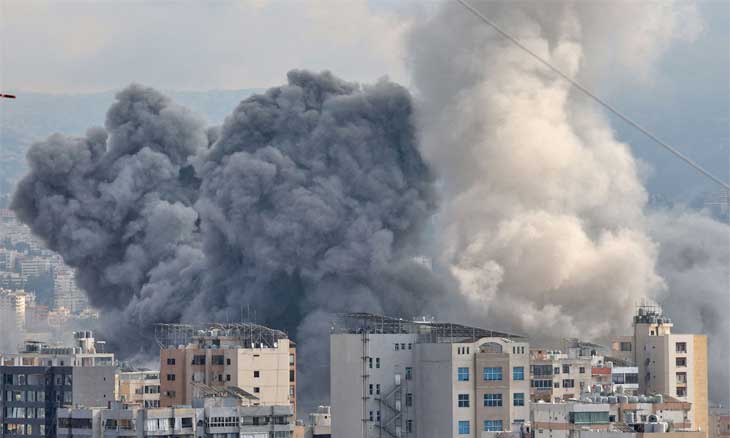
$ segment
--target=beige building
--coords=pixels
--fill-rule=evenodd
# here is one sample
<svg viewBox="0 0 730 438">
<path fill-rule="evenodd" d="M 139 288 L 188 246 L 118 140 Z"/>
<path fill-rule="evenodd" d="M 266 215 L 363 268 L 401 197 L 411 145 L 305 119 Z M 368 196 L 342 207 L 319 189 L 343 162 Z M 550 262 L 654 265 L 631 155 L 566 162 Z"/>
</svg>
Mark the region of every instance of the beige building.
<svg viewBox="0 0 730 438">
<path fill-rule="evenodd" d="M 160 407 L 160 376 L 159 371 L 148 371 L 129 371 L 121 372 L 119 376 L 119 400 L 127 404 L 135 404 L 145 408 L 155 408 Z"/>
<path fill-rule="evenodd" d="M 411 321 L 367 314 L 348 314 L 336 321 L 330 339 L 330 384 L 332 419 L 332 437 L 369 438 L 390 436 L 428 438 L 465 437 L 482 437 L 488 434 L 521 429 L 529 418 L 529 345 L 523 337 L 478 328 L 428 321 Z"/>
<path fill-rule="evenodd" d="M 160 406 L 190 405 L 194 397 L 193 384 L 202 384 L 214 387 L 235 387 L 245 390 L 257 398 L 255 405 L 290 405 L 294 408 L 296 401 L 295 371 L 296 363 L 296 354 L 292 343 L 283 332 L 251 323 L 223 324 L 201 327 L 177 324 L 157 325 L 156 336 L 160 346 Z"/>
<path fill-rule="evenodd" d="M 23 330 L 25 326 L 26 312 L 26 295 L 24 291 L 20 290 L 14 290 L 0 289 L 0 318 L 3 324 L 9 323 L 18 330 Z M 0 325 L 0 329 L 4 326 Z"/>
<path fill-rule="evenodd" d="M 570 357 L 561 351 L 549 351 L 538 349 L 532 349 L 530 353 L 530 372 L 531 386 L 530 393 L 533 401 L 557 401 L 580 397 L 581 393 L 590 389 L 592 381 L 592 357 Z"/>
<path fill-rule="evenodd" d="M 726 407 L 711 407 L 709 411 L 709 425 L 708 432 L 709 438 L 730 438 L 730 408 Z"/>
<path fill-rule="evenodd" d="M 620 347 L 615 351 L 627 356 L 629 351 L 633 352 L 633 360 L 639 370 L 639 393 L 648 394 L 661 394 L 691 403 L 692 408 L 689 414 L 689 419 L 693 426 L 703 431 L 708 431 L 708 362 L 707 339 L 706 335 L 678 334 L 672 333 L 673 324 L 669 318 L 663 315 L 659 306 L 643 305 L 638 310 L 634 320 L 634 334 L 632 338 L 625 337 L 615 340 L 612 344 L 613 348 Z"/>
</svg>

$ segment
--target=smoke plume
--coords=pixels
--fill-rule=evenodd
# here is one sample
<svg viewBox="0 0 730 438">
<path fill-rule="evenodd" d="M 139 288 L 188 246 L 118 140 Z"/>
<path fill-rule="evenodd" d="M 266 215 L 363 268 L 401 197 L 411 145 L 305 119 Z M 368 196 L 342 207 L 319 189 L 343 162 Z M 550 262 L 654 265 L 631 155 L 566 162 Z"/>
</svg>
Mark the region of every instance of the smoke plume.
<svg viewBox="0 0 730 438">
<path fill-rule="evenodd" d="M 348 83 L 327 73 L 289 72 L 288 84 L 244 100 L 219 128 L 208 129 L 198 117 L 152 89 L 134 85 L 119 93 L 107 115 L 106 128 L 92 128 L 83 139 L 56 135 L 31 147 L 28 156 L 32 170 L 19 185 L 12 205 L 19 217 L 78 270 L 79 280 L 93 304 L 105 311 L 106 333 L 122 350 L 155 322 L 237 321 L 252 308 L 269 326 L 286 329 L 299 339 L 301 390 L 314 403 L 327 401 L 328 315 L 344 311 L 398 311 L 406 306 L 423 307 L 430 299 L 427 291 L 416 289 L 429 272 L 411 260 L 415 243 L 434 207 L 432 179 L 416 148 L 411 99 L 407 90 L 384 79 L 369 87 Z"/>
<path fill-rule="evenodd" d="M 706 268 L 687 266 L 685 274 L 674 273 L 670 266 L 678 260 L 689 266 L 704 253 L 713 277 L 702 282 L 708 289 L 702 301 L 719 298 L 719 290 L 727 291 L 727 258 L 709 254 L 710 249 L 692 253 L 692 227 L 712 228 L 712 234 L 727 233 L 727 226 L 698 219 L 678 220 L 646 216 L 647 196 L 629 146 L 617 140 L 605 115 L 582 94 L 455 2 L 447 2 L 430 19 L 414 28 L 409 40 L 410 63 L 419 102 L 419 122 L 424 156 L 438 174 L 443 200 L 436 227 L 438 263 L 447 268 L 459 284 L 459 290 L 482 314 L 483 325 L 509 326 L 529 334 L 533 340 L 568 336 L 605 340 L 609 335 L 629 332 L 635 305 L 641 300 L 667 298 L 667 310 L 685 318 L 673 303 L 697 291 L 688 281 Z M 473 6 L 571 77 L 610 93 L 613 87 L 604 80 L 650 81 L 652 66 L 676 36 L 692 38 L 701 27 L 693 3 L 623 2 L 609 5 L 599 2 L 509 2 L 471 2 Z M 708 330 L 727 343 L 727 325 L 706 306 L 697 302 L 682 304 L 697 307 L 690 312 L 691 325 L 678 324 L 677 329 Z M 672 232 L 682 234 L 682 244 L 665 241 Z M 661 228 L 654 236 L 647 230 Z M 699 320 L 715 321 L 703 326 Z"/>
</svg>

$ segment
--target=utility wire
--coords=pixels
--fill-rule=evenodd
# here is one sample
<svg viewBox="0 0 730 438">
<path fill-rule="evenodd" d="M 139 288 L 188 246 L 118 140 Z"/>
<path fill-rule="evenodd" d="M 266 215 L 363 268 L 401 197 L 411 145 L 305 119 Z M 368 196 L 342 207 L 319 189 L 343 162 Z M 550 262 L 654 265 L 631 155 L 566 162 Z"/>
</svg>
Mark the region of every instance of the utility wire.
<svg viewBox="0 0 730 438">
<path fill-rule="evenodd" d="M 714 175 L 670 145 L 653 134 L 645 128 L 611 105 L 593 93 L 587 88 L 566 74 L 546 60 L 528 48 L 472 6 L 465 0 L 458 0 L 456 1 L 486 24 L 490 26 L 502 36 L 530 55 L 538 61 L 560 76 L 586 95 L 618 117 L 670 152 L 674 155 L 688 164 L 700 173 L 722 186 L 725 190 L 730 190 L 730 185 Z"/>
</svg>

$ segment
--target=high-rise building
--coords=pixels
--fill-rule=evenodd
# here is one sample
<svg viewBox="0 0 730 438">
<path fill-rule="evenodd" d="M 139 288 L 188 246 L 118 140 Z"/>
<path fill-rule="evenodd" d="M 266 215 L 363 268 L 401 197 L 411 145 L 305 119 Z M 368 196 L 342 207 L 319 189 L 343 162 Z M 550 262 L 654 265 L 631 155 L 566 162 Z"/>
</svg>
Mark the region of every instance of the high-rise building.
<svg viewBox="0 0 730 438">
<path fill-rule="evenodd" d="M 530 395 L 529 380 L 529 345 L 522 336 L 454 324 L 428 321 L 411 321 L 367 314 L 350 314 L 341 317 L 334 324 L 330 338 L 330 386 L 332 413 L 332 436 L 355 438 L 390 436 L 430 438 L 461 437 L 482 437 L 485 432 L 520 430 L 529 418 Z"/>
<path fill-rule="evenodd" d="M 3 436 L 55 437 L 56 412 L 59 408 L 67 406 L 105 406 L 116 399 L 116 368 L 113 354 L 100 352 L 96 349 L 103 344 L 95 342 L 91 332 L 74 333 L 74 346 L 52 346 L 34 342 L 27 342 L 25 350 L 19 353 L 6 355 L 0 358 L 0 406 L 0 422 Z"/>
<path fill-rule="evenodd" d="M 708 431 L 708 355 L 706 335 L 683 334 L 672 333 L 673 324 L 670 318 L 663 315 L 660 308 L 654 305 L 642 305 L 637 310 L 634 320 L 634 337 L 625 337 L 615 340 L 612 345 L 620 353 L 633 352 L 633 362 L 638 368 L 638 376 L 639 394 L 662 394 L 692 403 L 692 408 L 689 413 L 689 419 L 694 426 L 704 431 Z"/>
<path fill-rule="evenodd" d="M 149 408 L 155 408 L 160 407 L 160 376 L 159 371 L 146 370 L 142 371 L 124 371 L 119 373 L 119 391 L 118 396 L 120 401 L 129 404 L 136 404 L 142 407 Z"/>
<path fill-rule="evenodd" d="M 532 349 L 530 356 L 531 397 L 533 401 L 557 401 L 580 397 L 581 393 L 589 390 L 592 382 L 592 357 L 571 357 L 567 354 L 560 351 L 551 350 Z"/>
<path fill-rule="evenodd" d="M 196 327 L 191 325 L 171 324 L 159 324 L 156 329 L 156 337 L 160 346 L 160 405 L 164 407 L 192 403 L 194 384 L 203 384 L 215 387 L 237 387 L 249 392 L 259 400 L 255 402 L 261 405 L 296 405 L 295 371 L 296 360 L 294 347 L 285 333 L 252 323 L 238 323 Z"/>
<path fill-rule="evenodd" d="M 14 290 L 0 289 L 0 318 L 4 324 L 9 322 L 16 329 L 21 330 L 25 327 L 26 313 L 26 295 L 24 291 L 20 290 Z"/>
<path fill-rule="evenodd" d="M 721 406 L 712 406 L 709 411 L 709 423 L 708 434 L 709 438 L 730 438 L 730 408 Z"/>
<path fill-rule="evenodd" d="M 88 307 L 89 304 L 87 295 L 77 285 L 75 280 L 74 273 L 70 268 L 65 268 L 61 267 L 53 270 L 53 281 L 54 311 L 62 308 L 66 308 L 72 313 L 78 313 Z"/>
</svg>

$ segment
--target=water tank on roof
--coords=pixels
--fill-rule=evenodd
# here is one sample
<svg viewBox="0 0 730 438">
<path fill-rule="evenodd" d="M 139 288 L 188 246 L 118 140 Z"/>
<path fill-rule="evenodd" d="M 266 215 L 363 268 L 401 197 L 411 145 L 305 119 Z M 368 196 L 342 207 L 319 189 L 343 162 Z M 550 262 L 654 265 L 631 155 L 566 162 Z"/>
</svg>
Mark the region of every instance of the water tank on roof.
<svg viewBox="0 0 730 438">
<path fill-rule="evenodd" d="M 613 368 L 613 364 L 614 365 L 612 361 L 608 361 L 607 360 L 606 365 L 609 368 Z"/>
<path fill-rule="evenodd" d="M 618 395 L 617 398 L 618 403 L 628 403 L 628 396 L 624 395 Z"/>
<path fill-rule="evenodd" d="M 655 414 L 652 414 L 648 415 L 647 419 L 649 423 L 656 423 L 658 422 L 658 418 Z"/>
<path fill-rule="evenodd" d="M 668 423 L 666 422 L 660 422 L 656 424 L 654 428 L 655 429 L 654 432 L 662 433 L 666 433 L 668 430 Z"/>
<path fill-rule="evenodd" d="M 608 397 L 606 396 L 601 396 L 600 399 L 600 403 L 608 403 L 609 401 Z"/>
<path fill-rule="evenodd" d="M 615 396 L 608 396 L 608 403 L 612 404 L 616 404 L 618 401 L 617 397 Z"/>
</svg>

